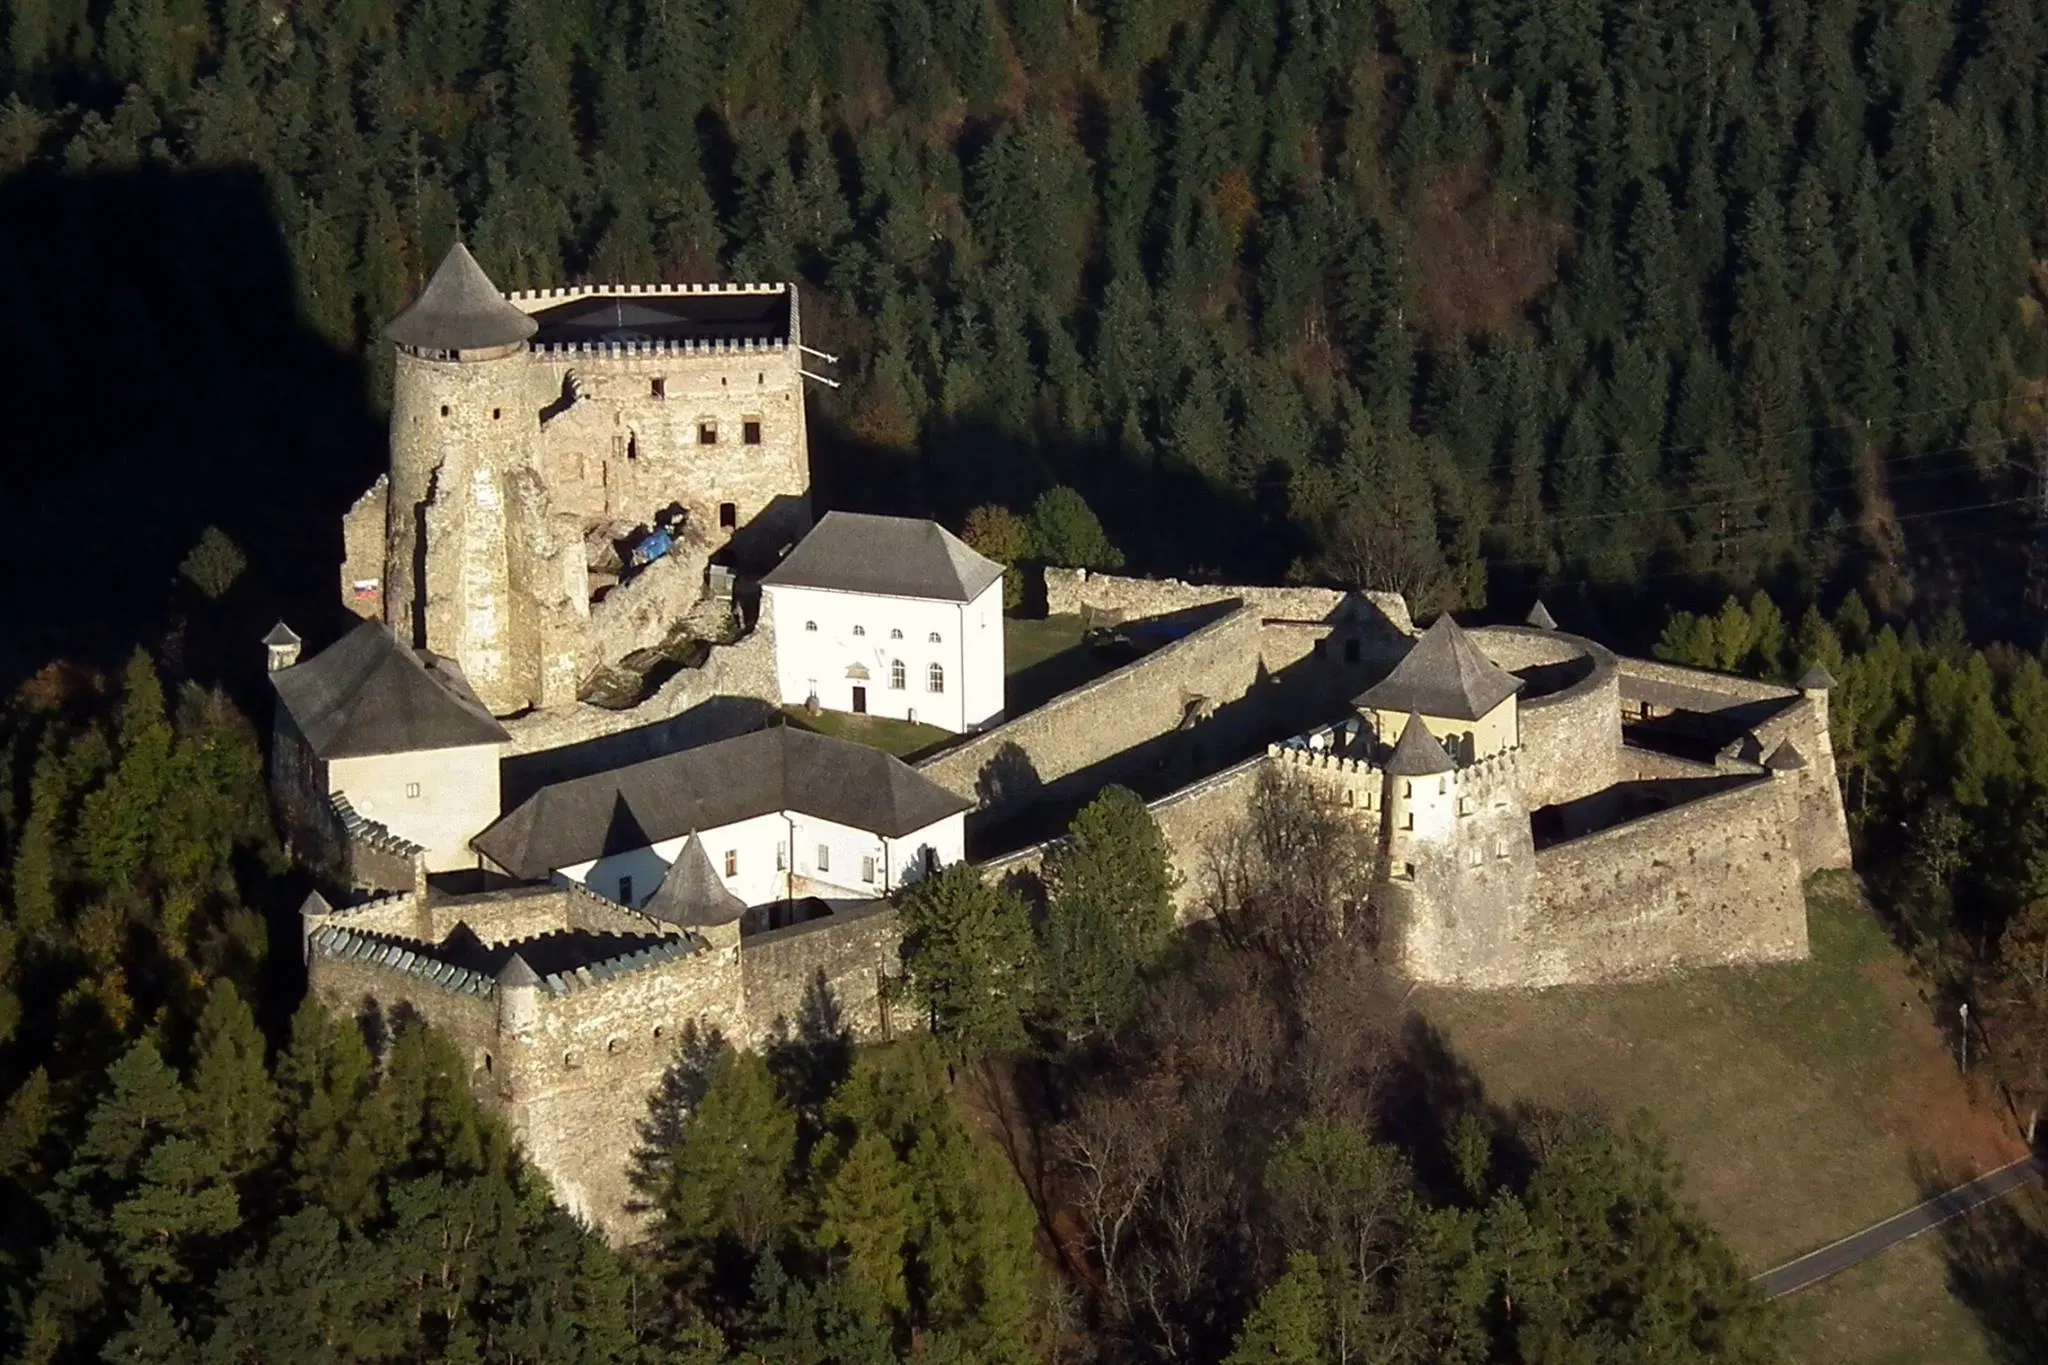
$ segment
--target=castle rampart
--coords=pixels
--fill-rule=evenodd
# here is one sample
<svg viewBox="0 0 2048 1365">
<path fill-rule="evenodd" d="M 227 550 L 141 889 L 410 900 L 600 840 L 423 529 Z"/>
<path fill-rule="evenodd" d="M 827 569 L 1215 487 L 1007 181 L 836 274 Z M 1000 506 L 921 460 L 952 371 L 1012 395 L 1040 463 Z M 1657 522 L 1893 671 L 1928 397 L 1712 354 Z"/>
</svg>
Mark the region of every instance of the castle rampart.
<svg viewBox="0 0 2048 1365">
<path fill-rule="evenodd" d="M 1492 984 L 1539 986 L 1620 980 L 1703 966 L 1802 959 L 1808 953 L 1802 867 L 1793 843 L 1790 819 L 1794 788 L 1783 777 L 1762 774 L 1742 786 L 1537 851 L 1535 893 L 1524 959 L 1513 979 Z"/>
<path fill-rule="evenodd" d="M 1360 620 L 1376 616 L 1395 647 L 1416 633 L 1404 598 L 1399 593 L 1353 592 L 1330 588 L 1205 585 L 1170 579 L 1158 580 L 1119 576 L 1082 569 L 1046 568 L 1047 613 L 1096 616 L 1110 623 L 1167 615 L 1235 600 L 1250 606 L 1267 620 L 1301 625 L 1334 624 L 1342 620 L 1348 605 L 1370 607 L 1358 613 Z M 1307 653 L 1316 634 L 1302 635 L 1301 652 Z"/>
<path fill-rule="evenodd" d="M 1475 645 L 1497 665 L 1526 679 L 1517 703 L 1520 730 L 1522 798 L 1531 809 L 1570 800 L 1609 786 L 1620 778 L 1621 718 L 1618 659 L 1598 643 L 1562 632 L 1496 625 L 1467 632 Z"/>
<path fill-rule="evenodd" d="M 886 996 L 886 983 L 898 973 L 901 924 L 894 908 L 887 901 L 877 900 L 857 905 L 837 907 L 830 916 L 742 938 L 740 956 L 746 1006 L 745 1028 L 735 1035 L 758 1046 L 833 1022 L 818 1015 L 828 1009 L 838 1024 L 864 1040 L 883 1040 L 923 1026 L 915 1010 Z"/>
</svg>

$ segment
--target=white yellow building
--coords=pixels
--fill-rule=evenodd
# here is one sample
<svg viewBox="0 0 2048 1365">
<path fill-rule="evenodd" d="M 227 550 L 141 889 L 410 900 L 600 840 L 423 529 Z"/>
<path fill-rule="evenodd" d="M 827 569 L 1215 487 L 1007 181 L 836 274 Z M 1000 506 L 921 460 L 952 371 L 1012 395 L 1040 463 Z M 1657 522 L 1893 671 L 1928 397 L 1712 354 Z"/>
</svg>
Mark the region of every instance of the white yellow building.
<svg viewBox="0 0 2048 1365">
<path fill-rule="evenodd" d="M 826 515 L 785 560 L 761 581 L 774 633 L 779 698 L 784 703 L 919 722 L 960 734 L 999 720 L 1004 707 L 1003 569 L 932 521 L 832 511 Z"/>
</svg>

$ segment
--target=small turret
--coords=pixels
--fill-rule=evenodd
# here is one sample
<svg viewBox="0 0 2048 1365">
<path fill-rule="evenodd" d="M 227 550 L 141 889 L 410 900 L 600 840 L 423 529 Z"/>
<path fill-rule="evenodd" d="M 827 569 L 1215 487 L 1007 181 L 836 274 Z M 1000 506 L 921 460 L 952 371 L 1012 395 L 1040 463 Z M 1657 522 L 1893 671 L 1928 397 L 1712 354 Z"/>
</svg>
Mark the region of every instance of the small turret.
<svg viewBox="0 0 2048 1365">
<path fill-rule="evenodd" d="M 1535 603 L 1525 619 L 1527 625 L 1540 630 L 1557 630 L 1557 623 L 1543 602 L 1539 598 Z"/>
<path fill-rule="evenodd" d="M 1806 759 L 1789 737 L 1780 742 L 1765 760 L 1763 765 L 1770 771 L 1776 773 L 1790 773 L 1804 770 L 1807 765 Z"/>
<path fill-rule="evenodd" d="M 267 649 L 267 672 L 274 673 L 293 666 L 299 661 L 302 648 L 302 638 L 280 619 L 261 641 Z"/>
<path fill-rule="evenodd" d="M 747 908 L 746 902 L 730 890 L 718 873 L 705 846 L 694 831 L 688 835 L 657 889 L 641 907 L 642 914 L 699 935 L 716 948 L 737 948 L 739 938 L 739 923 Z"/>
<path fill-rule="evenodd" d="M 1816 662 L 1801 676 L 1797 684 L 1800 691 L 1809 697 L 1830 692 L 1838 685 L 1837 681 L 1823 664 Z"/>
<path fill-rule="evenodd" d="M 522 1037 L 530 1036 L 538 1024 L 538 990 L 540 978 L 520 954 L 516 952 L 502 965 L 496 977 L 496 993 L 498 1005 L 498 1028 L 501 1033 Z"/>
<path fill-rule="evenodd" d="M 422 354 L 458 357 L 466 353 L 496 352 L 521 345 L 537 331 L 537 321 L 508 302 L 461 242 L 454 244 L 416 301 L 387 326 L 384 334 L 397 345 Z"/>
</svg>

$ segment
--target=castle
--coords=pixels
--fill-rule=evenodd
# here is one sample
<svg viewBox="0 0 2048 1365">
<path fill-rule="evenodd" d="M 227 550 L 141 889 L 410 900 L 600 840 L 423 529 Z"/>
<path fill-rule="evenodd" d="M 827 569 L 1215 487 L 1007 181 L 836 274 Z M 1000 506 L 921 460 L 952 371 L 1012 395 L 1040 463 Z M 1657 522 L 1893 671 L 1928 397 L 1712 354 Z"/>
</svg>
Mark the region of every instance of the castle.
<svg viewBox="0 0 2048 1365">
<path fill-rule="evenodd" d="M 413 1011 L 448 1031 L 564 1204 L 620 1237 L 637 1227 L 626 1162 L 680 1036 L 694 1026 L 750 1047 L 823 1023 L 876 1039 L 916 1025 L 891 998 L 899 936 L 890 892 L 963 857 L 994 878 L 1034 871 L 1067 813 L 1115 781 L 1145 797 L 1181 875 L 1182 918 L 1201 916 L 1260 781 L 1271 773 L 1308 784 L 1356 821 L 1371 858 L 1383 956 L 1412 981 L 1465 989 L 1530 988 L 1805 957 L 1804 877 L 1850 861 L 1828 727 L 1828 676 L 1816 667 L 1793 688 L 1618 656 L 1534 611 L 1525 624 L 1463 627 L 1446 615 L 1418 633 L 1398 595 L 1325 589 L 1202 585 L 1047 569 L 1048 614 L 1088 622 L 1132 655 L 1036 705 L 968 698 L 951 740 L 912 765 L 847 740 L 760 725 L 778 702 L 856 712 L 898 690 L 902 707 L 947 694 L 908 687 L 910 660 L 938 686 L 988 664 L 960 643 L 1001 573 L 931 525 L 883 517 L 809 525 L 793 290 L 697 291 L 602 291 L 501 297 L 459 248 L 392 332 L 401 363 L 390 478 L 349 514 L 345 595 L 374 580 L 381 614 L 307 661 L 283 628 L 268 640 L 278 698 L 272 781 L 296 849 L 333 887 L 302 911 L 311 990 L 340 1012 Z M 714 600 L 712 555 L 727 555 L 744 589 L 770 560 L 763 610 L 748 629 L 619 712 L 577 698 L 582 674 Z M 588 545 L 657 505 L 680 507 L 697 549 L 674 557 L 644 627 L 608 634 L 605 616 L 653 567 L 597 596 Z M 779 340 L 725 349 L 651 338 L 560 352 L 569 322 L 704 327 L 721 299 L 749 320 L 765 298 L 788 311 Z M 724 452 L 689 429 L 757 420 L 798 424 Z M 756 392 L 722 401 L 750 365 Z M 709 714 L 727 734 L 677 728 Z"/>
</svg>

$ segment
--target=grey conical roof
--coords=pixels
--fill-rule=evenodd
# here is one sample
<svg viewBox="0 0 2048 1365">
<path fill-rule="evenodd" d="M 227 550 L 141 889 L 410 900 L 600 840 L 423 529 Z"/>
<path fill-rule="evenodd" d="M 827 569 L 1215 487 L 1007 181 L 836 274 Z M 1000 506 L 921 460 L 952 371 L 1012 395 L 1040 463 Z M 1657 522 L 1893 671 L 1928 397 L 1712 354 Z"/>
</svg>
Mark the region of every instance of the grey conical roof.
<svg viewBox="0 0 2048 1365">
<path fill-rule="evenodd" d="M 537 986 L 541 979 L 520 953 L 515 952 L 500 968 L 495 979 L 499 986 L 512 988 Z"/>
<path fill-rule="evenodd" d="M 1393 775 L 1408 777 L 1435 775 L 1454 770 L 1455 764 L 1436 737 L 1429 731 L 1419 714 L 1411 713 L 1385 766 L 1385 771 Z"/>
<path fill-rule="evenodd" d="M 1803 690 L 1831 690 L 1838 685 L 1833 675 L 1821 663 L 1816 662 L 1802 675 L 1798 682 L 1799 688 Z"/>
<path fill-rule="evenodd" d="M 1765 767 L 1774 771 L 1796 771 L 1804 769 L 1807 765 L 1803 756 L 1791 739 L 1787 738 L 1780 743 L 1765 760 Z"/>
<path fill-rule="evenodd" d="M 415 302 L 385 328 L 385 335 L 394 342 L 416 350 L 443 351 L 484 350 L 514 345 L 527 339 L 538 329 L 534 319 L 508 303 L 461 242 L 455 243 Z"/>
<path fill-rule="evenodd" d="M 334 913 L 334 907 L 318 890 L 309 893 L 300 906 L 299 912 L 302 917 L 314 917 L 328 915 Z"/>
<path fill-rule="evenodd" d="M 747 904 L 725 886 L 701 840 L 694 831 L 686 839 L 653 895 L 640 908 L 643 914 L 684 928 L 703 928 L 731 924 L 747 910 Z"/>
<path fill-rule="evenodd" d="M 1401 712 L 1415 712 L 1444 719 L 1475 721 L 1485 716 L 1522 687 L 1522 680 L 1491 663 L 1470 640 L 1447 612 L 1436 619 L 1388 676 L 1355 700 L 1362 709 Z"/>
<path fill-rule="evenodd" d="M 267 646 L 288 646 L 302 644 L 301 637 L 280 619 L 260 642 Z"/>
<path fill-rule="evenodd" d="M 1545 630 L 1557 630 L 1557 623 L 1543 602 L 1538 598 L 1526 618 L 1526 625 Z"/>
</svg>

